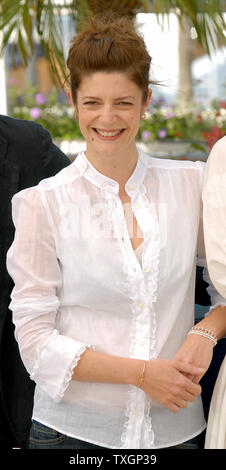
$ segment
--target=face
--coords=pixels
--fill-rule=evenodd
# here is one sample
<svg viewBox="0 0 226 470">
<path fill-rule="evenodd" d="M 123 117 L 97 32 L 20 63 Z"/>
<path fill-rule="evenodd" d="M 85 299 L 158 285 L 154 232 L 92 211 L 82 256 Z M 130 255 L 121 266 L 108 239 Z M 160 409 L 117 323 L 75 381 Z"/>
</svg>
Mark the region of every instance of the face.
<svg viewBox="0 0 226 470">
<path fill-rule="evenodd" d="M 102 72 L 97 72 L 83 78 L 77 92 L 77 103 L 75 104 L 76 114 L 79 121 L 80 129 L 87 143 L 87 154 L 107 156 L 114 155 L 136 149 L 135 139 L 139 126 L 141 117 L 149 103 L 151 92 L 150 92 L 146 103 L 142 103 L 142 91 L 125 73 L 115 72 L 110 73 Z"/>
</svg>

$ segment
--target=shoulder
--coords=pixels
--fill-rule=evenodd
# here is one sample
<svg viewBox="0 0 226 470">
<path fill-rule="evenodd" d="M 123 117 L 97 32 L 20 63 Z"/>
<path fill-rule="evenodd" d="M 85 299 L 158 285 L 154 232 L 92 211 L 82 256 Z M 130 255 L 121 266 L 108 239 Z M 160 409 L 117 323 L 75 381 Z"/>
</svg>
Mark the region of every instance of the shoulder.
<svg viewBox="0 0 226 470">
<path fill-rule="evenodd" d="M 204 175 L 203 186 L 203 198 L 204 204 L 214 204 L 214 207 L 225 207 L 226 191 L 226 136 L 216 142 L 212 149 L 208 158 L 206 167 Z"/>
<path fill-rule="evenodd" d="M 41 132 L 45 137 L 49 135 L 48 131 L 44 129 L 41 125 L 35 122 L 31 121 L 13 118 L 8 116 L 0 115 L 0 134 L 7 138 L 8 136 L 12 141 L 15 137 L 17 141 L 24 139 L 24 136 L 38 136 Z"/>
<path fill-rule="evenodd" d="M 53 190 L 57 190 L 57 188 L 62 188 L 63 186 L 67 186 L 74 183 L 74 182 L 80 175 L 78 171 L 74 165 L 70 164 L 71 165 L 67 166 L 59 171 L 56 175 L 43 179 L 42 179 L 37 187 L 38 190 L 46 192 Z"/>
<path fill-rule="evenodd" d="M 216 142 L 213 147 L 211 152 L 218 153 L 220 151 L 224 151 L 222 152 L 226 153 L 226 136 L 223 137 Z"/>
<path fill-rule="evenodd" d="M 184 172 L 191 170 L 195 170 L 199 173 L 202 173 L 205 167 L 205 162 L 199 161 L 182 160 L 178 160 L 162 158 L 155 158 L 139 149 L 139 154 L 142 162 L 147 168 L 163 170 L 172 172 L 172 173 L 181 171 Z"/>
<path fill-rule="evenodd" d="M 7 158 L 20 166 L 22 175 L 21 182 L 21 187 L 31 186 L 37 184 L 41 179 L 46 178 L 55 174 L 63 168 L 71 163 L 69 159 L 53 142 L 50 133 L 38 123 L 20 119 L 15 119 L 11 117 L 0 115 L 0 138 L 6 143 L 7 153 L 6 152 Z"/>
<path fill-rule="evenodd" d="M 13 198 L 14 200 L 20 198 L 29 199 L 35 197 L 39 198 L 43 196 L 49 192 L 55 192 L 59 189 L 74 183 L 74 182 L 80 175 L 76 168 L 72 163 L 59 171 L 56 175 L 48 177 L 43 179 L 36 185 L 22 190 L 17 193 Z"/>
<path fill-rule="evenodd" d="M 218 164 L 219 166 L 219 171 L 221 172 L 223 168 L 226 169 L 226 136 L 224 136 L 224 137 L 218 140 L 213 146 L 207 161 L 208 166 L 211 166 L 213 169 L 216 165 L 216 171 L 218 168 Z"/>
</svg>

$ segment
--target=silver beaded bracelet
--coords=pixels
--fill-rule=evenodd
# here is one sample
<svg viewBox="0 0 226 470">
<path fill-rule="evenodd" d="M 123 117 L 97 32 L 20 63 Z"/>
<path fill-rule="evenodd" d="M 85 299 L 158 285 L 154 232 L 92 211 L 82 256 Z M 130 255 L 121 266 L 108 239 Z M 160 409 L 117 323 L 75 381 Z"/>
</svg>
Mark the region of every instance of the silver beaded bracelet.
<svg viewBox="0 0 226 470">
<path fill-rule="evenodd" d="M 188 335 L 192 334 L 196 334 L 207 338 L 211 340 L 214 344 L 215 346 L 217 343 L 217 336 L 210 330 L 208 330 L 204 328 L 196 326 L 194 326 L 188 333 Z"/>
</svg>

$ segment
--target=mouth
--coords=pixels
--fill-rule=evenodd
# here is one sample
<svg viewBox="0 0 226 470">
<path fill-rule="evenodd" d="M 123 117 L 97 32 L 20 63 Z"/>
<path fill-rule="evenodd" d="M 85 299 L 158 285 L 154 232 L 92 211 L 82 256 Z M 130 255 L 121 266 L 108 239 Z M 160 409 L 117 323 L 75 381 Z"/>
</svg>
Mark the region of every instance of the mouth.
<svg viewBox="0 0 226 470">
<path fill-rule="evenodd" d="M 105 140 L 115 140 L 120 137 L 125 130 L 126 129 L 108 130 L 109 131 L 101 129 L 93 128 L 93 129 L 97 135 Z"/>
</svg>

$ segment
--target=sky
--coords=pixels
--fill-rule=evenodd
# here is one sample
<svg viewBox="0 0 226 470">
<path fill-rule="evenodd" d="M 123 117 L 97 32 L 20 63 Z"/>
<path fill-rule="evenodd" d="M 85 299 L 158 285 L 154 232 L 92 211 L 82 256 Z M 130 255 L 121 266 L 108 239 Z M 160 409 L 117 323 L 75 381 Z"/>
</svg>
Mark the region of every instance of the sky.
<svg viewBox="0 0 226 470">
<path fill-rule="evenodd" d="M 169 23 L 165 18 L 164 23 L 164 30 L 157 20 L 157 16 L 152 14 L 145 14 L 141 13 L 137 15 L 138 31 L 143 35 L 147 48 L 152 58 L 152 68 L 151 77 L 157 80 L 163 80 L 168 85 L 173 88 L 177 84 L 178 70 L 178 58 L 177 54 L 178 46 L 178 20 L 174 14 L 169 14 Z"/>
</svg>

